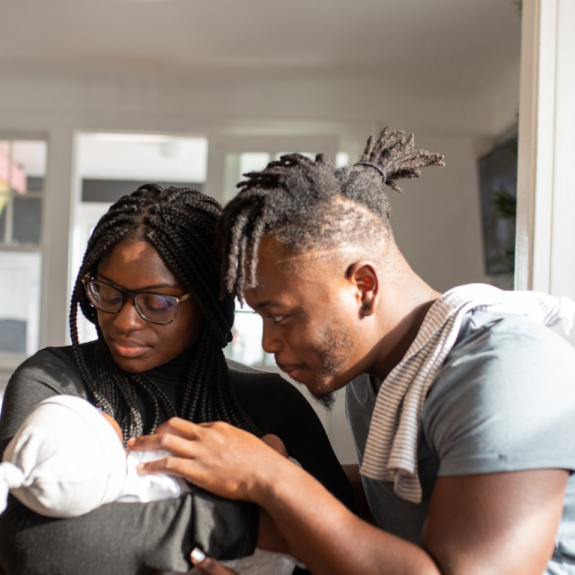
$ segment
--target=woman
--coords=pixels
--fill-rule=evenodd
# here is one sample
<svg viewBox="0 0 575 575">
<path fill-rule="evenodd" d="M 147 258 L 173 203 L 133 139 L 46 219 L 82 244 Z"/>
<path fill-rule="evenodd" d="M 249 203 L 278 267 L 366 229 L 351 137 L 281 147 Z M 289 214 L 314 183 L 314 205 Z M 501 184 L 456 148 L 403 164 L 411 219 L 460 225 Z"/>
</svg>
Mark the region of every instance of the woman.
<svg viewBox="0 0 575 575">
<path fill-rule="evenodd" d="M 278 434 L 290 455 L 349 505 L 352 493 L 316 415 L 298 391 L 278 376 L 262 373 L 225 360 L 222 349 L 231 340 L 234 306 L 232 298 L 219 299 L 218 263 L 213 247 L 215 226 L 222 210 L 216 201 L 195 191 L 147 185 L 118 201 L 100 221 L 91 236 L 73 291 L 70 319 L 72 346 L 42 350 L 22 364 L 8 383 L 0 425 L 0 447 L 2 451 L 31 409 L 44 398 L 61 393 L 83 396 L 119 422 L 125 439 L 153 432 L 159 424 L 175 415 L 194 422 L 222 420 L 258 435 Z M 9 575 L 17 573 L 73 575 L 153 573 L 159 571 L 187 571 L 190 567 L 188 556 L 192 548 L 199 545 L 216 558 L 233 558 L 252 553 L 258 536 L 258 511 L 251 505 L 227 501 L 197 490 L 182 499 L 143 504 L 115 502 L 77 519 L 53 520 L 38 516 L 11 498 L 7 511 L 0 518 L 0 563 Z M 96 342 L 78 344 L 77 305 L 98 330 Z"/>
</svg>

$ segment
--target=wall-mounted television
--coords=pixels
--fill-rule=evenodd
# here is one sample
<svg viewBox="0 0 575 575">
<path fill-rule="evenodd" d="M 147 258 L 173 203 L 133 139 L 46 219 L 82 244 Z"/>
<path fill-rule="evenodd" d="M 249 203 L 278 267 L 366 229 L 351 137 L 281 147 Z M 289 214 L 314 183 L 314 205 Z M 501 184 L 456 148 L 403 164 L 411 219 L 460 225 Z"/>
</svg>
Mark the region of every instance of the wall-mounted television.
<svg viewBox="0 0 575 575">
<path fill-rule="evenodd" d="M 483 228 L 485 270 L 487 275 L 514 274 L 515 246 L 517 179 L 517 137 L 514 137 L 498 145 L 491 151 L 479 159 L 479 175 Z"/>
</svg>

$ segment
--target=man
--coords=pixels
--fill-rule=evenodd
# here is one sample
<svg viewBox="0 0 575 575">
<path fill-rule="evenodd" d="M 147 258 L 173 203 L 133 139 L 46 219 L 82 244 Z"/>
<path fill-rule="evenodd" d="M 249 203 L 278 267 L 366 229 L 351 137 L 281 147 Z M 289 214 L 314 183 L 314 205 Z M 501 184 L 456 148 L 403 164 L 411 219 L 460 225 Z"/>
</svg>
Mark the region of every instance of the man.
<svg viewBox="0 0 575 575">
<path fill-rule="evenodd" d="M 395 179 L 419 176 L 419 167 L 442 164 L 442 157 L 414 148 L 413 138 L 386 128 L 377 139 L 371 138 L 359 164 L 337 170 L 320 156 L 313 161 L 298 155 L 287 155 L 239 185 L 241 192 L 226 208 L 220 227 L 224 284 L 264 318 L 263 349 L 274 354 L 279 367 L 327 403 L 332 392 L 347 385 L 347 411 L 360 458 L 364 488 L 378 529 L 351 514 L 311 477 L 248 434 L 221 423 L 197 425 L 172 419 L 153 436 L 135 443 L 142 448 L 168 448 L 175 456 L 145 467 L 150 472 L 166 471 L 179 474 L 220 495 L 256 502 L 270 513 L 295 555 L 315 574 L 537 574 L 575 573 L 575 350 L 545 326 L 572 319 L 568 303 L 542 294 L 502 292 L 488 286 L 463 286 L 441 296 L 412 271 L 394 242 L 384 184 L 398 191 Z"/>
</svg>

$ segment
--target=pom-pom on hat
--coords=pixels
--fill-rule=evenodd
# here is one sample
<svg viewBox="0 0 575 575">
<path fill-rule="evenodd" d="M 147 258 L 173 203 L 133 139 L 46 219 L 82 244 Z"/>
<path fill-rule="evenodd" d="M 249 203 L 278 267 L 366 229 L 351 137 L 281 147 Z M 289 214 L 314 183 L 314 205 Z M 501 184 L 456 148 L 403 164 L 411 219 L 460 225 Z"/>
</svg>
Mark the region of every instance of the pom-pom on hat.
<svg viewBox="0 0 575 575">
<path fill-rule="evenodd" d="M 79 397 L 60 395 L 42 401 L 28 416 L 5 450 L 0 470 L 0 513 L 5 510 L 8 490 L 27 507 L 39 514 L 50 517 L 73 517 L 82 515 L 116 499 L 120 493 L 126 478 L 126 456 L 122 443 L 113 427 L 92 404 Z"/>
</svg>

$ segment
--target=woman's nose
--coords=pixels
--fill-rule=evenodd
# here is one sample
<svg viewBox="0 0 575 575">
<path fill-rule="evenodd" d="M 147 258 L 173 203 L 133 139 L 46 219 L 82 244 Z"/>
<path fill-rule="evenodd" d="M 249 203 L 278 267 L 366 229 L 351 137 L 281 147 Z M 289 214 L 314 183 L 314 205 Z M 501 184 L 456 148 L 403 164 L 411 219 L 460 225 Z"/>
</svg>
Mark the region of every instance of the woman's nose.
<svg viewBox="0 0 575 575">
<path fill-rule="evenodd" d="M 145 320 L 140 316 L 131 299 L 128 298 L 124 305 L 116 315 L 114 321 L 116 327 L 123 332 L 139 330 L 143 329 L 146 324 Z"/>
</svg>

